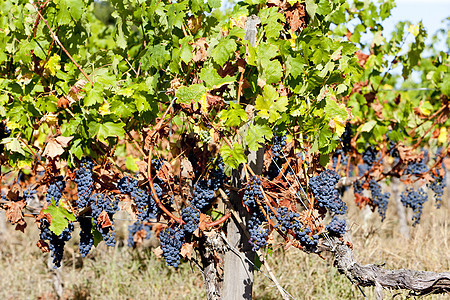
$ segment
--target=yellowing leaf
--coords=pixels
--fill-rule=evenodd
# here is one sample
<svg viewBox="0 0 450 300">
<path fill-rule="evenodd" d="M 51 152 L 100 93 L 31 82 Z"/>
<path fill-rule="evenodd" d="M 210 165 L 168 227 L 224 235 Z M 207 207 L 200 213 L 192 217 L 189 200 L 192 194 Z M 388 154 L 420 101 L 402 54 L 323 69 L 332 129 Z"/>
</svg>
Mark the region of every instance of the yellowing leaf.
<svg viewBox="0 0 450 300">
<path fill-rule="evenodd" d="M 341 136 L 345 130 L 345 124 L 340 117 L 337 117 L 333 118 L 333 119 L 335 127 L 335 130 L 338 135 Z"/>
<path fill-rule="evenodd" d="M 447 141 L 447 129 L 448 128 L 444 127 L 440 129 L 440 133 L 438 137 L 438 141 L 442 144 L 445 144 Z"/>
<path fill-rule="evenodd" d="M 45 66 L 45 69 L 49 71 L 52 76 L 55 76 L 57 71 L 61 69 L 60 62 L 61 59 L 59 55 L 55 54 L 54 55 L 50 57 Z"/>
<path fill-rule="evenodd" d="M 110 107 L 109 103 L 105 102 L 101 107 L 100 105 L 99 112 L 101 115 L 105 115 L 110 113 Z"/>
<path fill-rule="evenodd" d="M 417 37 L 418 33 L 419 35 L 420 30 L 418 25 L 410 25 L 408 29 L 406 30 L 409 32 L 415 36 L 413 37 Z"/>
</svg>

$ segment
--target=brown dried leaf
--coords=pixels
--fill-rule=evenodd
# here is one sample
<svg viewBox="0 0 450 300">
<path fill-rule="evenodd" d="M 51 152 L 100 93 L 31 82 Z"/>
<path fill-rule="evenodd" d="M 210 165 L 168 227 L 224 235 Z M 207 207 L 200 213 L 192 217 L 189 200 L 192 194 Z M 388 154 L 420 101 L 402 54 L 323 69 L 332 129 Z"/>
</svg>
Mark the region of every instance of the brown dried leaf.
<svg viewBox="0 0 450 300">
<path fill-rule="evenodd" d="M 186 243 L 182 245 L 180 252 L 181 256 L 185 258 L 191 259 L 194 245 L 194 242 L 190 242 L 192 243 Z"/>
<path fill-rule="evenodd" d="M 158 247 L 153 250 L 154 253 L 157 258 L 162 258 L 163 256 L 163 249 L 162 251 L 161 247 Z"/>
<path fill-rule="evenodd" d="M 412 147 L 406 146 L 401 142 L 400 141 L 397 147 L 399 154 L 400 158 L 404 161 L 411 161 L 415 160 L 418 156 L 419 155 L 415 154 Z"/>
<path fill-rule="evenodd" d="M 37 247 L 44 253 L 51 251 L 49 250 L 49 246 L 45 241 L 41 240 L 40 239 L 37 243 Z"/>
<path fill-rule="evenodd" d="M 69 101 L 66 97 L 62 96 L 63 97 L 60 97 L 57 103 L 58 108 L 68 108 L 70 106 L 70 102 Z"/>
<path fill-rule="evenodd" d="M 59 156 L 64 153 L 64 148 L 60 145 L 62 144 L 58 143 L 55 139 L 50 139 L 46 146 L 44 150 L 43 155 L 52 158 Z"/>
<path fill-rule="evenodd" d="M 181 177 L 190 179 L 193 178 L 194 178 L 194 173 L 193 169 L 192 164 L 188 159 L 184 158 L 181 161 Z"/>
<path fill-rule="evenodd" d="M 16 202 L 10 202 L 6 203 L 7 208 L 6 213 L 7 220 L 11 222 L 13 224 L 24 224 L 25 222 L 23 218 L 22 210 L 26 205 L 27 204 L 23 201 L 20 201 Z"/>
<path fill-rule="evenodd" d="M 57 142 L 64 148 L 66 148 L 71 140 L 73 139 L 73 136 L 66 137 L 62 136 L 58 136 L 56 139 Z"/>
<path fill-rule="evenodd" d="M 199 228 L 202 231 L 206 231 L 207 229 L 206 223 L 209 218 L 206 214 L 201 213 L 200 215 Z"/>
<path fill-rule="evenodd" d="M 358 60 L 359 64 L 363 67 L 367 61 L 370 55 L 365 54 L 360 51 L 357 51 L 355 54 Z M 350 34 L 351 36 L 351 34 L 348 30 L 348 34 Z"/>
<path fill-rule="evenodd" d="M 372 108 L 374 111 L 376 116 L 380 119 L 384 119 L 382 112 L 383 112 L 383 106 L 377 99 L 377 101 L 372 103 Z"/>
<path fill-rule="evenodd" d="M 98 219 L 99 224 L 103 227 L 102 228 L 108 227 L 113 225 L 111 221 L 107 212 L 106 211 L 102 211 L 99 216 Z"/>
</svg>

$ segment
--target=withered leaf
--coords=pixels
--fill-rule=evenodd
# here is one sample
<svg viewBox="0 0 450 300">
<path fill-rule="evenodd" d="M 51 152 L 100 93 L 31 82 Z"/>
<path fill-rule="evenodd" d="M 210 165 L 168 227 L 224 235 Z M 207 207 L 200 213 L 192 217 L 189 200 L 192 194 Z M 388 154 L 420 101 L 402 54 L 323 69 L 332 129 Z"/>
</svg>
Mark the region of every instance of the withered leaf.
<svg viewBox="0 0 450 300">
<path fill-rule="evenodd" d="M 192 255 L 193 248 L 194 246 L 194 242 L 190 242 L 192 243 L 186 243 L 182 245 L 180 252 L 181 256 L 185 258 L 191 259 Z"/>
<path fill-rule="evenodd" d="M 41 240 L 40 239 L 37 243 L 37 247 L 44 253 L 51 251 L 49 250 L 49 246 L 45 241 Z"/>
<path fill-rule="evenodd" d="M 112 226 L 112 223 L 107 212 L 106 211 L 102 211 L 99 216 L 98 219 L 99 223 L 102 227 L 103 228 L 107 227 Z"/>
<path fill-rule="evenodd" d="M 26 203 L 22 201 L 17 201 L 19 202 L 10 202 L 6 203 L 7 208 L 6 212 L 6 216 L 9 221 L 13 224 L 24 224 L 25 222 L 23 218 L 22 211 L 22 210 L 26 205 Z"/>
</svg>

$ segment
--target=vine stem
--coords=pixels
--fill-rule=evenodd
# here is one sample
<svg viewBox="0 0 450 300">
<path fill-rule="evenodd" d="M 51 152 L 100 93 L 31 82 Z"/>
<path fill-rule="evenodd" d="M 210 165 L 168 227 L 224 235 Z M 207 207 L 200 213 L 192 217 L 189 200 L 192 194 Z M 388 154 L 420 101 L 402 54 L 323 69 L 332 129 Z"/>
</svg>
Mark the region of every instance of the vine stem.
<svg viewBox="0 0 450 300">
<path fill-rule="evenodd" d="M 81 67 L 74 59 L 62 44 L 59 39 L 53 31 L 49 25 L 47 21 L 42 15 L 38 8 L 34 2 L 32 2 L 33 7 L 35 8 L 37 12 L 40 17 L 45 23 L 49 30 L 52 38 L 62 49 L 70 59 L 84 76 L 93 86 L 94 84 L 94 83 L 89 77 L 82 69 Z"/>
<path fill-rule="evenodd" d="M 149 152 L 147 163 L 148 165 L 147 170 L 147 174 L 151 191 L 155 200 L 160 208 L 162 210 L 171 218 L 181 225 L 184 224 L 183 220 L 174 216 L 161 202 L 155 190 L 153 183 L 153 179 L 151 175 L 151 162 L 152 156 L 153 146 L 151 146 Z"/>
</svg>

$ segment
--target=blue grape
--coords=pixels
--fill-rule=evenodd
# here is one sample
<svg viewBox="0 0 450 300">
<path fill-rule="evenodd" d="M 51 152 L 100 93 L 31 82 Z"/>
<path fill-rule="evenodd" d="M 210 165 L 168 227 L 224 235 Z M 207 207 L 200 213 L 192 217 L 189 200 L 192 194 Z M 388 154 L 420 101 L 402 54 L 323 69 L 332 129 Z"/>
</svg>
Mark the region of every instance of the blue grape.
<svg viewBox="0 0 450 300">
<path fill-rule="evenodd" d="M 370 188 L 373 204 L 374 206 L 378 207 L 378 212 L 381 217 L 381 221 L 384 221 L 386 214 L 387 207 L 389 200 L 390 194 L 389 192 L 383 193 L 381 187 L 375 180 L 371 179 L 369 183 L 369 190 Z"/>
<path fill-rule="evenodd" d="M 90 200 L 92 212 L 93 222 L 97 227 L 97 229 L 102 235 L 106 245 L 113 247 L 115 244 L 115 240 L 114 223 L 113 216 L 118 210 L 118 199 L 111 200 L 103 194 L 93 194 Z M 107 227 L 103 227 L 99 222 L 98 218 L 103 211 L 107 212 L 112 225 Z"/>
<path fill-rule="evenodd" d="M 178 225 L 173 228 L 168 227 L 164 229 L 160 234 L 161 248 L 163 252 L 163 256 L 168 266 L 178 267 L 181 262 L 181 257 L 180 252 L 181 248 L 184 243 L 184 232 Z"/>
<path fill-rule="evenodd" d="M 32 200 L 33 200 L 34 196 L 35 194 L 36 196 L 37 191 L 34 189 L 26 189 L 23 194 L 23 196 L 26 202 L 28 202 Z"/>
<path fill-rule="evenodd" d="M 290 230 L 295 219 L 299 217 L 299 214 L 291 211 L 289 211 L 287 207 L 279 207 L 278 209 L 277 207 L 277 212 L 276 219 L 278 223 L 277 226 L 279 226 L 281 231 L 285 231 Z"/>
<path fill-rule="evenodd" d="M 342 200 L 339 191 L 334 187 L 339 181 L 339 176 L 336 171 L 327 169 L 317 176 L 311 178 L 309 184 L 310 189 L 314 195 L 319 207 L 328 208 L 332 213 L 339 214 L 344 214 L 347 210 L 347 206 Z"/>
<path fill-rule="evenodd" d="M 376 162 L 378 153 L 373 146 L 369 146 L 363 154 L 362 156 L 363 162 L 369 166 L 371 166 Z"/>
<path fill-rule="evenodd" d="M 75 173 L 75 177 L 74 181 L 77 186 L 77 195 L 78 199 L 77 199 L 76 203 L 79 209 L 81 209 L 87 206 L 91 195 L 93 190 L 93 183 L 94 183 L 92 170 L 85 167 L 80 167 Z"/>
<path fill-rule="evenodd" d="M 421 175 L 421 174 L 429 171 L 429 170 L 424 160 L 425 159 L 419 159 L 409 162 L 406 168 L 403 173 L 405 175 Z"/>
<path fill-rule="evenodd" d="M 353 136 L 351 125 L 349 122 L 347 122 L 343 133 L 340 138 L 342 145 L 342 149 L 345 154 L 351 150 L 351 140 Z"/>
<path fill-rule="evenodd" d="M 262 202 L 264 201 L 264 197 L 262 191 L 261 193 L 260 186 L 261 182 L 259 178 L 255 176 L 253 176 L 247 184 L 244 190 L 243 201 L 244 204 L 248 207 L 253 210 L 258 209 L 258 202 Z"/>
<path fill-rule="evenodd" d="M 215 162 L 214 168 L 210 171 L 210 187 L 213 191 L 217 191 L 226 181 L 227 177 L 224 171 L 225 165 L 221 156 L 218 156 L 218 157 Z"/>
<path fill-rule="evenodd" d="M 328 232 L 330 236 L 342 237 L 346 232 L 346 221 L 344 220 L 339 219 L 338 217 L 334 216 L 330 222 L 326 227 L 326 229 Z"/>
<path fill-rule="evenodd" d="M 442 198 L 444 191 L 445 186 L 446 188 L 446 175 L 445 168 L 444 167 L 437 169 L 433 172 L 431 172 L 432 179 L 434 180 L 426 184 L 434 193 L 434 197 L 437 209 L 438 208 L 440 208 L 442 203 Z M 441 171 L 445 175 L 441 176 Z"/>
<path fill-rule="evenodd" d="M 90 218 L 82 217 L 78 217 L 78 219 L 80 226 L 80 234 L 79 251 L 82 257 L 84 257 L 88 255 L 91 249 L 94 244 L 94 238 L 92 232 L 92 222 Z"/>
<path fill-rule="evenodd" d="M 319 235 L 313 234 L 309 226 L 308 227 L 304 227 L 302 223 L 300 221 L 296 220 L 295 220 L 292 225 L 292 231 L 294 232 L 294 236 L 307 251 L 311 251 L 314 252 L 317 248 L 318 243 L 319 239 Z"/>
<path fill-rule="evenodd" d="M 358 194 L 362 196 L 363 194 L 363 188 L 361 182 L 358 180 L 357 180 L 353 183 L 354 193 L 355 195 Z"/>
<path fill-rule="evenodd" d="M 51 200 L 54 199 L 56 205 L 58 206 L 59 202 L 60 198 L 61 200 L 63 190 L 65 189 L 66 183 L 63 179 L 63 176 L 57 176 L 54 182 L 50 184 L 47 190 L 46 199 L 47 203 L 51 203 Z"/>
<path fill-rule="evenodd" d="M 138 187 L 137 180 L 126 176 L 119 180 L 118 186 L 119 190 L 124 194 L 128 194 L 134 201 L 136 205 L 138 212 L 138 219 L 142 221 L 147 221 L 150 219 L 155 219 L 160 211 L 158 206 L 156 202 L 151 195 L 144 190 Z M 155 190 L 162 194 L 162 189 L 154 183 Z"/>
<path fill-rule="evenodd" d="M 145 230 L 146 236 L 145 234 L 145 239 L 147 239 L 147 240 L 151 237 L 151 233 L 152 227 L 149 223 L 142 223 L 144 222 L 138 220 L 134 223 L 128 227 L 129 232 L 128 237 L 128 246 L 131 247 L 136 247 L 136 243 L 134 240 L 135 233 Z"/>
<path fill-rule="evenodd" d="M 192 233 L 198 228 L 200 220 L 200 211 L 194 208 L 190 207 L 185 208 L 181 210 L 181 215 L 182 219 L 186 224 L 183 225 L 183 230 L 187 233 L 191 234 Z"/>
<path fill-rule="evenodd" d="M 265 220 L 264 216 L 259 209 L 253 213 L 247 224 L 247 228 L 250 234 L 250 238 L 249 242 L 252 247 L 252 251 L 256 251 L 267 244 L 267 240 L 266 239 L 269 233 L 269 230 L 263 227 L 263 223 Z"/>
<path fill-rule="evenodd" d="M 401 197 L 401 201 L 404 206 L 412 208 L 414 214 L 412 218 L 413 224 L 413 226 L 419 224 L 423 208 L 423 204 L 428 200 L 428 196 L 425 191 L 421 188 L 419 188 L 416 192 L 415 190 L 411 188 L 407 188 L 406 190 L 402 192 Z"/>
<path fill-rule="evenodd" d="M 191 205 L 197 209 L 203 212 L 207 210 L 207 209 L 212 203 L 215 197 L 214 189 L 213 191 L 208 185 L 208 181 L 204 179 L 200 179 L 197 183 L 194 188 L 193 197 L 191 201 Z"/>
<path fill-rule="evenodd" d="M 67 241 L 71 239 L 71 234 L 74 229 L 73 223 L 69 222 L 68 227 L 67 226 L 59 236 L 50 231 L 49 227 L 50 223 L 45 219 L 40 219 L 40 239 L 49 241 L 48 245 L 50 250 L 51 256 L 53 259 L 54 268 L 60 267 L 64 252 L 64 246 Z"/>
</svg>

